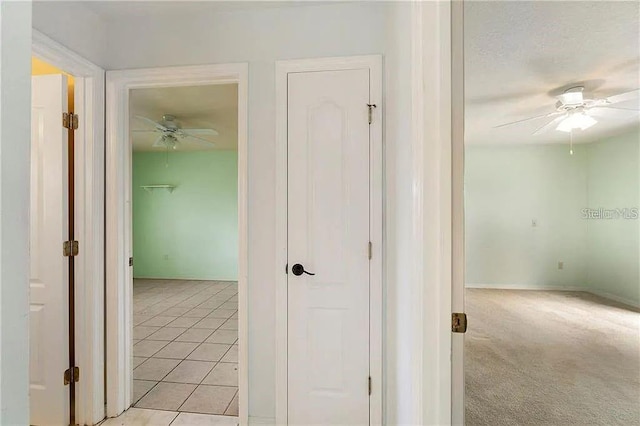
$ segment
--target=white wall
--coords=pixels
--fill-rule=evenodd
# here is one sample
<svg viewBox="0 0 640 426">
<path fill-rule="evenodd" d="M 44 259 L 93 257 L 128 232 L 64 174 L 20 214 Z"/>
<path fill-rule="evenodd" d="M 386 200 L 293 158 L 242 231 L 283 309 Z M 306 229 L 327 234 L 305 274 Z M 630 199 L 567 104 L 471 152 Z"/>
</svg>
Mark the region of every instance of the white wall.
<svg viewBox="0 0 640 426">
<path fill-rule="evenodd" d="M 74 51 L 84 58 L 102 67 L 106 66 L 106 51 L 107 45 L 106 22 L 81 1 L 33 1 L 33 27 L 63 45 Z"/>
<path fill-rule="evenodd" d="M 414 389 L 411 383 L 417 379 L 411 368 L 411 356 L 415 341 L 412 336 L 411 312 L 407 308 L 411 303 L 411 246 L 412 224 L 406 213 L 412 210 L 412 190 L 411 169 L 412 157 L 411 134 L 411 86 L 408 79 L 410 75 L 411 38 L 411 9 L 407 3 L 390 9 L 387 15 L 388 19 L 384 30 L 388 36 L 385 41 L 384 123 L 385 199 L 384 213 L 385 223 L 385 252 L 386 256 L 384 298 L 386 302 L 384 313 L 385 323 L 383 338 L 386 344 L 384 349 L 385 371 L 383 404 L 387 425 L 411 424 L 411 414 L 417 408 L 412 406 Z"/>
<path fill-rule="evenodd" d="M 31 94 L 31 2 L 6 2 L 0 3 L 0 221 L 0 425 L 29 425 L 28 392 L 29 365 L 28 324 L 28 270 L 29 170 Z"/>
<path fill-rule="evenodd" d="M 639 270 L 640 220 L 636 219 L 586 219 L 588 230 L 588 255 L 586 261 L 588 273 L 587 288 L 592 291 L 612 298 L 630 302 L 640 306 L 640 274 Z M 639 208 L 640 176 L 640 132 L 635 132 L 595 143 L 589 144 L 587 159 L 588 181 L 588 208 L 595 209 Z"/>
<path fill-rule="evenodd" d="M 628 219 L 584 218 L 584 209 L 638 209 L 640 205 L 640 133 L 636 131 L 589 144 L 576 145 L 572 157 L 566 145 L 524 145 L 516 146 L 494 145 L 487 146 L 475 145 L 467 146 L 465 164 L 466 254 L 466 287 L 559 288 L 585 290 L 640 306 L 640 221 L 637 217 Z M 558 262 L 564 262 L 564 269 L 558 269 Z M 532 227 L 532 220 L 537 221 L 537 227 Z"/>
<path fill-rule="evenodd" d="M 573 157 L 566 145 L 476 146 L 467 146 L 465 155 L 466 286 L 491 285 L 522 287 L 567 287 L 584 285 L 586 281 L 586 259 L 587 225 L 581 218 L 581 211 L 587 204 L 586 146 L 576 147 Z M 558 269 L 558 262 L 564 262 L 564 269 Z M 531 226 L 535 219 L 537 226 Z"/>
</svg>

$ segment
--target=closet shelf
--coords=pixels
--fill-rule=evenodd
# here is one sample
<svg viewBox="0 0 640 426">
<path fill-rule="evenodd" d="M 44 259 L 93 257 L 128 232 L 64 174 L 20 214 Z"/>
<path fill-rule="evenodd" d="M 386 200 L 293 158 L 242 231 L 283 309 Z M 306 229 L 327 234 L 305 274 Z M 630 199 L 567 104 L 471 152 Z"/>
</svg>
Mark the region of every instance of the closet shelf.
<svg viewBox="0 0 640 426">
<path fill-rule="evenodd" d="M 175 185 L 161 184 L 156 184 L 152 185 L 142 185 L 141 188 L 148 192 L 152 192 L 153 190 L 160 189 L 164 189 L 171 193 L 172 192 L 173 192 L 176 187 Z"/>
</svg>

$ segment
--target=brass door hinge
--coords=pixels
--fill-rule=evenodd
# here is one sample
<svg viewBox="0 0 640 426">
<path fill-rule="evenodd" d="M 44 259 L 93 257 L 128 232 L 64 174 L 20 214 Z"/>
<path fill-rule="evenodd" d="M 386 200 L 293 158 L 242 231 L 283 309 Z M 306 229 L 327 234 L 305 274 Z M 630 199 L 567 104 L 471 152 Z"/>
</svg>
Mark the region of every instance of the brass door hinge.
<svg viewBox="0 0 640 426">
<path fill-rule="evenodd" d="M 372 243 L 370 240 L 368 243 L 368 259 L 371 260 L 372 258 Z"/>
<path fill-rule="evenodd" d="M 79 254 L 79 245 L 78 241 L 66 241 L 64 242 L 63 243 L 63 254 L 65 257 L 69 257 L 76 256 Z"/>
<path fill-rule="evenodd" d="M 372 391 L 372 380 L 370 376 L 368 378 L 368 395 L 371 395 Z"/>
<path fill-rule="evenodd" d="M 465 333 L 467 329 L 467 317 L 465 313 L 452 313 L 452 321 L 451 325 L 452 329 L 452 332 L 457 333 Z"/>
<path fill-rule="evenodd" d="M 64 375 L 64 385 L 67 385 L 73 382 L 75 383 L 79 381 L 80 371 L 79 372 L 79 367 L 73 367 L 73 368 L 65 370 Z"/>
<path fill-rule="evenodd" d="M 129 257 L 128 262 L 128 263 L 130 267 L 133 266 L 133 257 Z"/>
<path fill-rule="evenodd" d="M 370 124 L 372 123 L 373 115 L 373 109 L 378 107 L 377 106 L 376 104 L 367 104 L 368 110 L 368 123 Z"/>
<path fill-rule="evenodd" d="M 64 112 L 63 115 L 63 127 L 71 130 L 75 130 L 78 129 L 79 119 L 77 114 Z"/>
</svg>

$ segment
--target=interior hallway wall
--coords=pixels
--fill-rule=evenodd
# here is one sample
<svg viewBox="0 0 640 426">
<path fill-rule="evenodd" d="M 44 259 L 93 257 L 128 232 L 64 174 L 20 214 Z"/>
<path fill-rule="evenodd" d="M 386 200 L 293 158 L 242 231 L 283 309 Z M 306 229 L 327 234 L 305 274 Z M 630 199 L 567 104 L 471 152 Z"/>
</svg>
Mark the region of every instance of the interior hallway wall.
<svg viewBox="0 0 640 426">
<path fill-rule="evenodd" d="M 238 276 L 238 184 L 237 151 L 216 151 L 194 152 L 152 152 L 133 152 L 133 228 L 134 278 L 146 278 L 213 280 L 236 281 Z M 142 185 L 168 184 L 177 186 L 172 193 L 164 189 L 145 190 Z"/>
<path fill-rule="evenodd" d="M 86 5 L 87 1 L 61 1 L 35 0 L 33 4 L 33 27 L 44 34 L 69 48 L 84 58 L 102 67 L 106 67 L 107 32 L 107 22 Z"/>
<path fill-rule="evenodd" d="M 404 214 L 414 209 L 413 184 L 411 176 L 412 150 L 411 138 L 412 134 L 411 119 L 412 114 L 410 77 L 411 73 L 411 26 L 412 12 L 409 2 L 399 2 L 387 11 L 384 68 L 384 158 L 385 180 L 384 227 L 385 256 L 384 275 L 385 279 L 384 296 L 385 303 L 383 337 L 385 343 L 383 356 L 384 364 L 383 409 L 387 425 L 410 424 L 417 409 L 413 404 L 417 401 L 413 396 L 415 392 L 414 381 L 420 380 L 412 369 L 413 346 L 418 344 L 414 338 L 416 325 L 412 320 L 410 306 L 415 295 L 409 284 L 412 279 L 412 247 L 413 225 Z"/>
<path fill-rule="evenodd" d="M 31 133 L 31 2 L 10 2 L 2 1 L 0 5 L 0 220 L 0 425 L 29 425 L 29 222 L 30 141 Z"/>
</svg>

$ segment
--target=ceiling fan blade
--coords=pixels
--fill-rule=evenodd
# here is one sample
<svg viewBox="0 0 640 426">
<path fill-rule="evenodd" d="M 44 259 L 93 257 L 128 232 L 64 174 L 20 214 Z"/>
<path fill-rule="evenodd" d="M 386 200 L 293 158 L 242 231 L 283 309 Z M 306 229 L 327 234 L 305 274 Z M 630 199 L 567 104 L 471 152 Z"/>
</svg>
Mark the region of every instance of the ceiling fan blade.
<svg viewBox="0 0 640 426">
<path fill-rule="evenodd" d="M 608 97 L 607 99 L 608 103 L 612 104 L 629 101 L 640 98 L 640 89 L 636 89 L 631 91 Z"/>
<path fill-rule="evenodd" d="M 132 133 L 156 133 L 160 131 L 157 129 L 152 130 L 148 129 L 145 130 L 141 129 L 137 129 L 135 130 L 131 130 Z"/>
<path fill-rule="evenodd" d="M 189 139 L 193 142 L 203 145 L 213 146 L 216 145 L 212 142 L 203 138 L 197 137 L 199 136 L 191 135 L 180 131 L 179 136 L 185 139 Z"/>
<path fill-rule="evenodd" d="M 601 105 L 597 107 L 600 108 L 605 108 L 609 109 L 618 110 L 631 111 L 640 112 L 640 109 L 634 108 L 629 108 L 621 107 L 606 105 Z"/>
<path fill-rule="evenodd" d="M 545 132 L 553 128 L 558 124 L 564 119 L 568 116 L 566 114 L 562 114 L 561 116 L 555 118 L 549 122 L 544 125 L 540 127 L 534 132 L 533 131 L 533 135 L 537 135 Z"/>
<path fill-rule="evenodd" d="M 155 141 L 152 145 L 152 147 L 163 147 L 166 145 L 163 141 L 164 138 L 163 135 L 160 135 Z"/>
<path fill-rule="evenodd" d="M 192 135 L 203 135 L 216 136 L 220 134 L 217 130 L 210 128 L 206 128 L 208 129 L 181 129 L 181 131 L 187 134 Z"/>
<path fill-rule="evenodd" d="M 494 126 L 494 128 L 499 128 L 508 126 L 537 119 L 541 118 L 550 117 L 555 116 L 553 115 L 563 114 L 563 113 L 556 111 L 549 113 L 532 117 L 511 122 L 502 124 L 497 126 Z"/>
<path fill-rule="evenodd" d="M 588 115 L 599 118 L 609 120 L 632 120 L 640 115 L 640 110 L 625 108 L 613 107 L 606 105 L 599 105 L 601 106 L 592 107 L 585 111 Z"/>
<path fill-rule="evenodd" d="M 598 118 L 602 118 L 606 119 L 610 118 L 614 118 L 619 114 L 615 110 L 608 108 L 605 109 L 601 106 L 592 107 L 584 112 L 589 115 Z"/>
<path fill-rule="evenodd" d="M 146 117 L 135 115 L 134 117 L 154 127 L 158 130 L 162 131 L 166 131 L 170 129 L 157 122 Z"/>
</svg>

